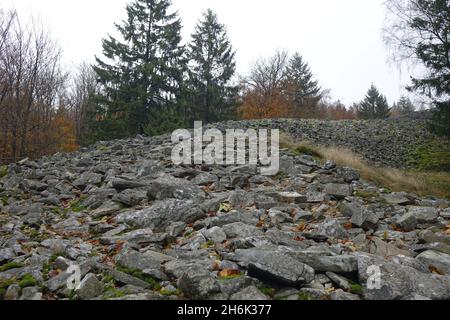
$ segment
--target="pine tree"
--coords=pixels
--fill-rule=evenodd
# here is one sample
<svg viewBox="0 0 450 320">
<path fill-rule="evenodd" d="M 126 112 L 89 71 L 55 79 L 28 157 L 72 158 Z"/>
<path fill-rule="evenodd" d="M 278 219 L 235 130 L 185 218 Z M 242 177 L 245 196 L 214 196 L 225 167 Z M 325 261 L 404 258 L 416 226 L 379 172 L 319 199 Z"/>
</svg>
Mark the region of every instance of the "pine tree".
<svg viewBox="0 0 450 320">
<path fill-rule="evenodd" d="M 386 3 L 388 7 L 388 11 L 394 15 L 386 29 L 387 31 L 386 38 L 390 43 L 400 59 L 411 59 L 422 64 L 426 72 L 421 72 L 421 77 L 412 77 L 412 85 L 407 88 L 425 96 L 433 101 L 434 106 L 431 127 L 436 133 L 445 135 L 450 139 L 450 0 L 388 0 Z"/>
<path fill-rule="evenodd" d="M 298 114 L 302 115 L 302 113 L 314 113 L 317 106 L 323 95 L 322 90 L 317 80 L 314 80 L 314 77 L 308 64 L 299 53 L 295 53 L 291 58 L 287 67 L 285 75 L 286 79 L 285 87 L 290 100 L 294 108 Z"/>
<path fill-rule="evenodd" d="M 372 84 L 367 93 L 364 99 L 360 104 L 358 111 L 359 117 L 362 119 L 381 119 L 388 118 L 391 110 L 387 101 L 386 97 L 381 94 L 376 87 Z"/>
<path fill-rule="evenodd" d="M 97 57 L 95 69 L 101 89 L 96 99 L 97 107 L 96 117 L 100 118 L 97 135 L 103 139 L 124 137 L 141 132 L 147 125 L 153 113 L 161 114 L 168 106 L 173 107 L 180 95 L 180 91 L 184 69 L 183 64 L 184 47 L 180 45 L 181 21 L 178 17 L 177 12 L 169 13 L 172 0 L 135 0 L 126 7 L 127 19 L 120 24 L 115 25 L 121 35 L 122 41 L 111 36 L 103 40 L 103 51 L 106 61 Z"/>
<path fill-rule="evenodd" d="M 415 110 L 415 108 L 413 104 L 409 98 L 405 96 L 402 96 L 393 108 L 396 111 L 401 115 L 407 115 L 413 113 Z"/>
<path fill-rule="evenodd" d="M 225 26 L 218 21 L 218 16 L 209 9 L 203 15 L 203 20 L 198 22 L 189 47 L 190 70 L 189 73 L 189 100 L 192 110 L 191 117 L 196 118 L 190 120 L 202 120 L 207 123 L 218 121 L 228 118 L 235 103 L 234 98 L 237 91 L 236 87 L 231 84 L 231 80 L 236 71 L 235 53 L 228 38 Z"/>
</svg>

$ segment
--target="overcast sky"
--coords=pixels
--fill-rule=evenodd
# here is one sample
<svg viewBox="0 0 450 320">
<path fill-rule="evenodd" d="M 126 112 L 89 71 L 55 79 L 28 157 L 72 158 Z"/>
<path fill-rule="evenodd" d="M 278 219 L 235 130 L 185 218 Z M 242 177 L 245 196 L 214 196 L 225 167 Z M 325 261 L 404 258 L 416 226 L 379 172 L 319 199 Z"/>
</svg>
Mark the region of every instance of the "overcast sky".
<svg viewBox="0 0 450 320">
<path fill-rule="evenodd" d="M 399 72 L 396 67 L 388 63 L 387 51 L 382 40 L 382 30 L 384 18 L 383 0 L 191 0 L 173 0 L 173 8 L 178 10 L 183 22 L 184 41 L 188 40 L 201 13 L 208 8 L 213 9 L 218 15 L 221 22 L 227 25 L 230 39 L 237 52 L 238 73 L 245 74 L 248 70 L 251 62 L 259 57 L 270 55 L 277 49 L 286 49 L 292 52 L 297 51 L 307 60 L 323 87 L 330 89 L 332 98 L 348 103 L 360 101 L 372 82 L 387 96 L 390 103 L 399 98 L 405 92 L 403 88 L 409 77 Z M 92 61 L 94 56 L 101 54 L 101 39 L 109 33 L 114 33 L 114 23 L 123 20 L 125 12 L 124 8 L 128 0 L 1 0 L 0 5 L 7 8 L 14 7 L 23 15 L 37 15 L 52 29 L 53 35 L 59 42 L 64 52 L 64 61 L 71 65 L 86 61 Z"/>
</svg>

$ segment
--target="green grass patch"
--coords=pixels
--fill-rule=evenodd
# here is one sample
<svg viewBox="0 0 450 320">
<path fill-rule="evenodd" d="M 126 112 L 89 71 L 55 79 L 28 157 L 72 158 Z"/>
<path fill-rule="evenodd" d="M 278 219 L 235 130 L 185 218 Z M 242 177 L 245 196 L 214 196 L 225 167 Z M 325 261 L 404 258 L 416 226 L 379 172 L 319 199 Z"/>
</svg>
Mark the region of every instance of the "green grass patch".
<svg viewBox="0 0 450 320">
<path fill-rule="evenodd" d="M 8 174 L 8 166 L 4 165 L 5 166 L 0 166 L 0 179 L 4 177 Z"/>
<path fill-rule="evenodd" d="M 159 291 L 160 294 L 164 296 L 177 296 L 181 293 L 180 292 L 179 290 L 165 290 L 163 289 Z"/>
<path fill-rule="evenodd" d="M 77 213 L 85 211 L 87 211 L 88 208 L 82 205 L 79 200 L 75 201 L 70 204 L 70 210 L 73 212 Z"/>
<path fill-rule="evenodd" d="M 302 301 L 311 301 L 313 300 L 310 294 L 304 292 L 300 292 L 298 296 L 298 299 Z"/>
<path fill-rule="evenodd" d="M 362 295 L 363 291 L 363 289 L 361 285 L 353 283 L 353 284 L 350 285 L 350 292 L 357 295 Z"/>
<path fill-rule="evenodd" d="M 29 274 L 25 274 L 21 279 L 18 284 L 23 290 L 23 288 L 36 286 L 37 282 L 35 278 L 31 275 Z"/>
<path fill-rule="evenodd" d="M 355 191 L 354 196 L 365 199 L 373 198 L 378 196 L 378 194 L 374 192 L 360 191 Z"/>
<path fill-rule="evenodd" d="M 25 266 L 21 263 L 15 262 L 10 262 L 5 264 L 4 264 L 0 266 L 0 272 L 3 272 L 12 269 L 21 268 Z"/>
<path fill-rule="evenodd" d="M 407 164 L 412 168 L 421 171 L 450 171 L 450 143 L 446 141 L 440 141 L 436 139 L 432 141 L 425 145 L 420 145 L 415 147 L 408 152 Z"/>
<path fill-rule="evenodd" d="M 259 289 L 262 294 L 263 292 L 263 294 L 273 298 L 275 294 L 275 290 L 276 291 L 274 288 L 266 287 L 260 287 L 257 289 Z"/>
<path fill-rule="evenodd" d="M 123 291 L 114 287 L 111 287 L 106 290 L 105 295 L 107 298 L 108 299 L 120 298 L 126 296 L 126 293 Z"/>
<path fill-rule="evenodd" d="M 150 285 L 151 289 L 157 291 L 161 290 L 162 286 L 152 277 L 144 274 L 141 270 L 133 269 L 126 268 L 121 266 L 117 266 L 117 270 L 126 273 L 142 280 L 146 282 Z"/>
</svg>

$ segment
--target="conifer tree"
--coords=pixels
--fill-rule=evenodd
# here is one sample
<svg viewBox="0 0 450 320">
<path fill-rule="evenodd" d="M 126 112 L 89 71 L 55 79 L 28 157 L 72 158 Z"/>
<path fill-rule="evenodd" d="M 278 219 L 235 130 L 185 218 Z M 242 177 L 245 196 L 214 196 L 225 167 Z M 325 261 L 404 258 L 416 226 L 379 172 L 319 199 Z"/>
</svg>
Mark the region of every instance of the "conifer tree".
<svg viewBox="0 0 450 320">
<path fill-rule="evenodd" d="M 235 103 L 234 98 L 237 91 L 235 86 L 231 85 L 231 81 L 236 69 L 235 54 L 227 35 L 226 27 L 218 21 L 218 17 L 212 10 L 208 9 L 203 15 L 203 19 L 198 22 L 189 47 L 190 70 L 189 73 L 189 100 L 192 110 L 191 117 L 196 118 L 190 120 L 202 120 L 207 123 L 222 120 L 228 118 Z"/>
<path fill-rule="evenodd" d="M 285 87 L 293 108 L 301 115 L 307 114 L 312 115 L 315 111 L 320 100 L 322 99 L 323 93 L 318 81 L 313 79 L 314 77 L 308 64 L 299 53 L 295 53 L 291 58 L 286 68 L 285 75 L 286 79 Z"/>
<path fill-rule="evenodd" d="M 391 109 L 389 105 L 385 96 L 380 93 L 376 87 L 372 84 L 367 93 L 364 99 L 360 104 L 358 111 L 359 117 L 362 119 L 381 119 L 388 118 L 390 114 Z"/>
<path fill-rule="evenodd" d="M 117 39 L 111 36 L 103 40 L 103 48 L 104 60 L 97 57 L 95 69 L 100 87 L 100 93 L 96 98 L 97 106 L 96 115 L 98 122 L 97 138 L 108 139 L 124 137 L 141 132 L 148 125 L 153 113 L 160 115 L 167 108 L 176 104 L 181 92 L 182 79 L 184 71 L 184 47 L 180 45 L 181 38 L 180 34 L 181 22 L 176 12 L 170 12 L 171 0 L 135 0 L 130 4 L 126 6 L 127 19 L 120 24 L 115 25 L 122 39 Z"/>
</svg>

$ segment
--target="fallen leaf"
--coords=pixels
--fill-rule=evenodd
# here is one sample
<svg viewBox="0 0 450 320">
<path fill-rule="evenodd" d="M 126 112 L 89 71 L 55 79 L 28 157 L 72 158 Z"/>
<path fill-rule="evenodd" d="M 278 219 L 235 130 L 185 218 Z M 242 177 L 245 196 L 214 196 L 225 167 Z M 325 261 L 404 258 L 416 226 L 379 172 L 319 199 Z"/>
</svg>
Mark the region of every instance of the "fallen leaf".
<svg viewBox="0 0 450 320">
<path fill-rule="evenodd" d="M 240 270 L 229 269 L 225 269 L 219 272 L 219 277 L 227 277 L 241 275 L 241 274 Z"/>
<path fill-rule="evenodd" d="M 440 275 L 444 275 L 446 274 L 437 268 L 433 266 L 430 266 L 429 268 L 430 272 L 436 274 Z"/>
<path fill-rule="evenodd" d="M 219 207 L 219 212 L 226 212 L 226 213 L 231 211 L 232 207 L 233 206 L 229 203 L 221 203 Z"/>
<path fill-rule="evenodd" d="M 344 229 L 348 230 L 353 229 L 353 224 L 351 222 L 347 222 L 349 223 L 344 224 Z"/>
</svg>

